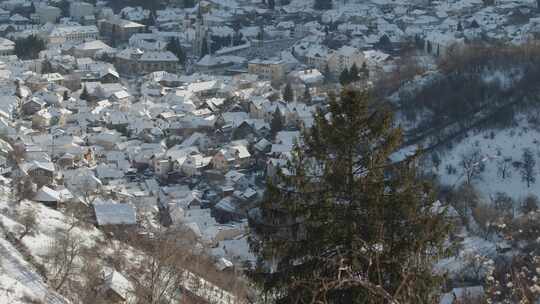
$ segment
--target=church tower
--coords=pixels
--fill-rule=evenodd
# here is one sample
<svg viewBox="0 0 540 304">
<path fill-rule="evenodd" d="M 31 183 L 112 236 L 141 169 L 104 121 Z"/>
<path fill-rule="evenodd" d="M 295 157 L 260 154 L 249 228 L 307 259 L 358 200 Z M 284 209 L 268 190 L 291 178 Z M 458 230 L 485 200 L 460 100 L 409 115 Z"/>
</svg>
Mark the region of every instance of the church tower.
<svg viewBox="0 0 540 304">
<path fill-rule="evenodd" d="M 198 10 L 197 15 L 195 27 L 195 39 L 193 45 L 193 52 L 195 56 L 200 57 L 202 53 L 203 45 L 208 38 L 208 28 L 207 24 L 204 19 L 202 12 L 201 1 L 199 0 L 198 6 Z"/>
</svg>

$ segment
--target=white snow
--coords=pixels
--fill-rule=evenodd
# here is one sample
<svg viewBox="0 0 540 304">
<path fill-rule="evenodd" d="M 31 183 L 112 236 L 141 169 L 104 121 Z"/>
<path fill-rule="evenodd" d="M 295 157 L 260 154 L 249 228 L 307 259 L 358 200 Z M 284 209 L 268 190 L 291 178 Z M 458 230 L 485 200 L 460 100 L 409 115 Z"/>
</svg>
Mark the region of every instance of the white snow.
<svg viewBox="0 0 540 304">
<path fill-rule="evenodd" d="M 440 175 L 442 183 L 449 185 L 458 185 L 466 180 L 460 165 L 461 155 L 465 154 L 473 149 L 478 149 L 482 157 L 482 161 L 485 166 L 485 170 L 480 175 L 478 179 L 473 180 L 473 185 L 484 195 L 486 199 L 498 192 L 503 192 L 517 200 L 524 197 L 530 193 L 540 196 L 540 188 L 534 183 L 528 188 L 525 182 L 522 181 L 520 171 L 512 166 L 509 169 L 511 176 L 504 179 L 498 174 L 498 169 L 497 162 L 509 157 L 514 161 L 520 161 L 525 147 L 531 150 L 537 159 L 540 154 L 540 131 L 533 129 L 527 122 L 525 117 L 519 117 L 519 125 L 501 130 L 494 129 L 480 132 L 475 134 L 471 134 L 449 150 L 441 154 L 441 164 L 438 170 L 433 170 Z M 457 169 L 457 174 L 449 175 L 446 170 L 447 165 L 451 165 Z M 536 173 L 538 174 L 540 166 L 538 159 L 535 168 Z"/>
</svg>

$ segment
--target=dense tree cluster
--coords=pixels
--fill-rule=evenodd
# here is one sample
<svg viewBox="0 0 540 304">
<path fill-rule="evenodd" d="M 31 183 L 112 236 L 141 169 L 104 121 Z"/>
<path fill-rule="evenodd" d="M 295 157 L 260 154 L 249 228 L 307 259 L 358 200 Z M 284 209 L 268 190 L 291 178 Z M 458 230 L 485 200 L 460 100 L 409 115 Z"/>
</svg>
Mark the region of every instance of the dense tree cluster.
<svg viewBox="0 0 540 304">
<path fill-rule="evenodd" d="M 346 85 L 360 80 L 369 76 L 369 71 L 365 62 L 364 62 L 361 68 L 359 69 L 356 64 L 353 64 L 350 69 L 347 69 L 347 68 L 342 71 L 340 75 L 339 80 L 342 85 Z"/>
<path fill-rule="evenodd" d="M 178 57 L 179 61 L 182 65 L 184 64 L 186 59 L 186 55 L 182 46 L 178 38 L 174 37 L 169 40 L 166 49 L 171 52 Z"/>
<path fill-rule="evenodd" d="M 25 38 L 20 38 L 15 40 L 15 54 L 21 59 L 34 59 L 38 58 L 39 52 L 46 49 L 46 45 L 44 40 L 35 35 L 31 35 Z"/>
<path fill-rule="evenodd" d="M 283 95 L 283 100 L 287 102 L 293 102 L 294 100 L 294 92 L 290 83 L 288 81 L 283 90 L 282 97 Z"/>
<path fill-rule="evenodd" d="M 418 123 L 419 129 L 429 129 L 434 130 L 456 122 L 469 123 L 478 112 L 490 112 L 491 120 L 485 121 L 500 126 L 508 125 L 513 122 L 514 111 L 512 104 L 526 102 L 537 95 L 536 81 L 540 76 L 540 48 L 536 45 L 529 45 L 510 47 L 472 45 L 465 48 L 452 47 L 447 50 L 446 55 L 440 62 L 441 73 L 427 76 L 423 84 L 415 87 L 403 86 L 399 91 L 399 97 L 400 107 L 407 118 L 411 120 L 421 119 Z M 487 81 L 487 75 L 497 71 L 503 71 L 511 81 L 504 83 L 500 81 Z M 396 75 L 396 79 L 403 79 L 400 69 Z M 385 79 L 387 84 L 392 80 Z M 403 81 L 397 82 L 400 86 Z"/>
<path fill-rule="evenodd" d="M 332 0 L 314 0 L 314 9 L 317 10 L 328 10 L 333 8 Z"/>
</svg>

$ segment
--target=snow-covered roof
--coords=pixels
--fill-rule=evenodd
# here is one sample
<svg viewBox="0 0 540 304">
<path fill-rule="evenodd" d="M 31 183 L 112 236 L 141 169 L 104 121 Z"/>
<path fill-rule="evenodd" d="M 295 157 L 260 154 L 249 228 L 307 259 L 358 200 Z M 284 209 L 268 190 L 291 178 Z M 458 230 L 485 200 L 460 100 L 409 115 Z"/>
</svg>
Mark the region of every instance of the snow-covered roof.
<svg viewBox="0 0 540 304">
<path fill-rule="evenodd" d="M 113 49 L 108 45 L 103 42 L 104 41 L 98 40 L 92 40 L 94 41 L 85 42 L 75 47 L 78 49 L 83 50 L 106 50 Z"/>
<path fill-rule="evenodd" d="M 133 291 L 133 287 L 131 283 L 124 276 L 118 272 L 114 270 L 106 276 L 104 285 L 108 288 L 113 291 L 123 299 L 126 300 Z"/>
<path fill-rule="evenodd" d="M 37 192 L 33 198 L 33 200 L 40 202 L 58 202 L 61 200 L 60 195 L 60 193 L 46 186 L 42 186 Z"/>
<path fill-rule="evenodd" d="M 296 77 L 306 84 L 312 84 L 323 80 L 325 78 L 324 77 L 320 71 L 316 69 L 307 69 L 309 70 L 297 71 L 293 72 L 291 76 Z"/>
<path fill-rule="evenodd" d="M 132 225 L 136 224 L 136 217 L 135 210 L 132 206 L 128 204 L 112 203 L 103 203 L 101 204 L 94 204 L 94 208 L 97 221 L 99 226 L 108 225 Z"/>
</svg>

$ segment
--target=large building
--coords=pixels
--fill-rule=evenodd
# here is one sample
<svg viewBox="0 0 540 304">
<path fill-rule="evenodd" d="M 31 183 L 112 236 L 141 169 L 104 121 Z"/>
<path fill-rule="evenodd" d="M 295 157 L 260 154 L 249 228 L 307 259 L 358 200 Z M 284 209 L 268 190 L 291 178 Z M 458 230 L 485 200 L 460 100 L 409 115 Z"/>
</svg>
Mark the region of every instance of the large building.
<svg viewBox="0 0 540 304">
<path fill-rule="evenodd" d="M 285 76 L 285 62 L 281 60 L 253 60 L 248 63 L 248 73 L 253 74 L 260 76 L 258 77 L 265 80 L 270 80 L 275 83 L 279 83 L 283 81 Z"/>
<path fill-rule="evenodd" d="M 138 33 L 142 33 L 145 29 L 145 25 L 127 20 L 122 19 L 118 18 L 113 18 L 109 20 L 99 20 L 98 23 L 100 30 L 102 36 L 110 41 L 113 46 L 117 45 L 119 43 L 125 43 L 129 41 L 130 37 L 134 34 Z"/>
<path fill-rule="evenodd" d="M 327 59 L 327 64 L 329 69 L 332 74 L 336 76 L 340 74 L 344 69 L 350 69 L 355 64 L 359 69 L 365 61 L 363 53 L 358 49 L 348 46 L 344 46 L 339 49 L 335 51 L 329 52 Z"/>
<path fill-rule="evenodd" d="M 47 38 L 47 41 L 50 46 L 60 46 L 67 43 L 73 44 L 77 44 L 98 39 L 99 32 L 96 26 L 57 26 L 52 30 Z"/>
<path fill-rule="evenodd" d="M 143 75 L 158 71 L 166 71 L 172 73 L 176 73 L 178 68 L 179 60 L 174 54 L 168 51 L 143 51 L 139 49 L 128 48 L 124 50 L 116 55 L 115 64 L 117 69 L 121 74 L 136 75 Z"/>
</svg>

